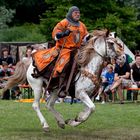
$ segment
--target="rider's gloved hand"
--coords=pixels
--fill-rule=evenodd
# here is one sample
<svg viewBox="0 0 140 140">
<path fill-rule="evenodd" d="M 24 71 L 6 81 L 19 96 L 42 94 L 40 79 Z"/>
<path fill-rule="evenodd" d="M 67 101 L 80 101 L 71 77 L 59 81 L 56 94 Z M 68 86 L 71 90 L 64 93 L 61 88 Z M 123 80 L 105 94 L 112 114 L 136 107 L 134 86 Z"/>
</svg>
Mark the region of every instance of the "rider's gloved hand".
<svg viewBox="0 0 140 140">
<path fill-rule="evenodd" d="M 61 37 L 62 38 L 66 36 L 70 36 L 69 35 L 72 31 L 71 32 L 68 28 L 66 31 L 57 33 L 56 36 L 56 37 L 58 41 Z"/>
<path fill-rule="evenodd" d="M 69 36 L 69 35 L 72 31 L 68 29 L 63 33 L 63 38 L 65 36 Z"/>
</svg>

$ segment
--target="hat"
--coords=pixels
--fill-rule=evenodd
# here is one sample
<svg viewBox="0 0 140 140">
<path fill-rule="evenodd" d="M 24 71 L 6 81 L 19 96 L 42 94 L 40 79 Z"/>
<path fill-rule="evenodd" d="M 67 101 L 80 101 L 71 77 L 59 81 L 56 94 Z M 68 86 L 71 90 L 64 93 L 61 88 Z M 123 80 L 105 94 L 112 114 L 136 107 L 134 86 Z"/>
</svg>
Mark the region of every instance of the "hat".
<svg viewBox="0 0 140 140">
<path fill-rule="evenodd" d="M 71 8 L 70 6 L 68 13 L 71 15 L 73 11 L 80 11 L 78 7 L 76 6 L 72 6 Z"/>
<path fill-rule="evenodd" d="M 66 16 L 66 19 L 73 24 L 77 26 L 79 26 L 79 21 L 75 21 L 72 17 L 72 13 L 75 11 L 80 11 L 78 7 L 77 6 L 74 6 L 70 7 L 68 12 Z"/>
</svg>

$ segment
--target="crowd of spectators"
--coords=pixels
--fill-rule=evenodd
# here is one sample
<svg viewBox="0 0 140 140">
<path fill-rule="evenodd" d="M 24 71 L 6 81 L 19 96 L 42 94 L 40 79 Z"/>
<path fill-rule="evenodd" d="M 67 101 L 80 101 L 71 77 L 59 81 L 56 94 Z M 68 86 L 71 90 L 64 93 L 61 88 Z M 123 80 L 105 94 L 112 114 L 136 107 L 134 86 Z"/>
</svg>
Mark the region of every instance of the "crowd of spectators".
<svg viewBox="0 0 140 140">
<path fill-rule="evenodd" d="M 104 104 L 106 100 L 107 101 L 111 101 L 113 102 L 115 101 L 115 97 L 117 97 L 117 93 L 121 104 L 125 103 L 124 102 L 124 95 L 123 93 L 124 89 L 128 89 L 126 93 L 127 99 L 128 100 L 132 100 L 132 99 L 136 102 L 138 98 L 138 89 L 140 86 L 140 53 L 137 53 L 135 56 L 135 60 L 133 61 L 131 57 L 127 54 L 125 54 L 119 57 L 115 60 L 114 59 L 109 62 L 104 62 L 107 66 L 103 68 L 102 75 L 101 73 L 102 82 L 98 94 L 95 99 L 97 100 L 101 100 L 102 102 L 100 103 Z M 133 94 L 133 98 L 132 96 Z M 129 99 L 128 97 L 129 95 Z M 132 90 L 129 90 L 130 89 Z"/>
<path fill-rule="evenodd" d="M 0 88 L 2 89 L 5 85 L 9 77 L 13 75 L 15 68 L 15 64 L 13 60 L 12 56 L 11 56 L 8 48 L 3 48 L 1 52 L 0 63 Z M 10 90 L 7 90 L 3 93 L 2 98 L 3 99 L 9 100 L 10 99 L 15 99 L 19 98 L 19 97 L 21 93 L 19 86 L 18 85 L 14 87 Z M 22 61 L 23 61 L 27 64 L 29 64 L 31 61 L 31 53 L 32 49 L 31 46 L 28 46 L 26 50 L 25 56 L 24 56 Z"/>
<path fill-rule="evenodd" d="M 104 67 L 101 74 L 102 83 L 100 86 L 99 91 L 95 99 L 98 100 L 103 101 L 100 103 L 104 104 L 106 101 L 110 101 L 114 102 L 116 97 L 118 97 L 122 105 L 124 102 L 123 89 L 125 88 L 129 88 L 135 85 L 135 88 L 140 88 L 140 52 L 137 52 L 135 56 L 135 61 L 133 61 L 129 55 L 125 54 L 120 57 L 116 59 L 108 59 L 104 60 Z M 15 66 L 13 59 L 10 54 L 8 48 L 3 48 L 1 52 L 0 65 L 0 88 L 3 88 L 10 75 L 11 77 L 14 72 Z M 8 90 L 3 94 L 2 99 L 15 99 L 19 97 L 21 93 L 20 89 L 19 89 L 18 85 L 14 87 L 10 91 Z M 31 46 L 28 46 L 25 51 L 25 55 L 22 59 L 22 61 L 29 65 L 32 61 L 32 57 L 31 56 L 32 50 L 33 50 Z M 133 98 L 134 101 L 138 101 L 138 92 L 137 90 L 131 91 L 133 90 L 128 90 L 127 93 L 127 97 L 128 100 L 132 98 Z M 133 97 L 132 97 L 132 93 L 133 91 Z"/>
</svg>

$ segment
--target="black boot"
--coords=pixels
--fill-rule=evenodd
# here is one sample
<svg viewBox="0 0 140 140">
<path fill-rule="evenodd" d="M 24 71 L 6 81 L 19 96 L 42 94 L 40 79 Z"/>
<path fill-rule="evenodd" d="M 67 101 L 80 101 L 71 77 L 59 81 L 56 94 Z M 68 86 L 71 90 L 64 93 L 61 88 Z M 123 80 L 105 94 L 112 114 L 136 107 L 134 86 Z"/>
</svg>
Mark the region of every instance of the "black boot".
<svg viewBox="0 0 140 140">
<path fill-rule="evenodd" d="M 65 90 L 66 90 L 66 83 L 65 78 L 65 74 L 61 74 L 61 76 L 59 78 L 59 87 L 57 95 L 58 93 L 58 97 L 63 98 L 67 96 L 67 94 Z"/>
</svg>

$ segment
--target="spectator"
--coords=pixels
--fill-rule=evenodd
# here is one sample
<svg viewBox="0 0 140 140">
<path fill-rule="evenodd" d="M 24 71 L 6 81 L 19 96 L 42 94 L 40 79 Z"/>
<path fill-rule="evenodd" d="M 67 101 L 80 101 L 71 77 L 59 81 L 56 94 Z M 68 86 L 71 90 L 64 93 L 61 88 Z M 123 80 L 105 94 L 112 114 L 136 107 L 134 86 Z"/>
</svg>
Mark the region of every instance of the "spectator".
<svg viewBox="0 0 140 140">
<path fill-rule="evenodd" d="M 140 89 L 140 54 L 137 54 L 135 57 L 135 62 L 132 66 L 131 69 L 131 73 L 132 77 L 131 77 L 133 82 L 135 82 Z M 134 93 L 134 98 L 133 98 L 135 102 L 137 99 L 138 95 L 138 91 L 133 91 Z"/>
<path fill-rule="evenodd" d="M 1 78 L 5 78 L 11 76 L 13 73 L 14 72 L 13 69 L 8 67 L 8 63 L 4 61 L 2 61 L 2 65 L 0 69 L 0 76 Z"/>
<path fill-rule="evenodd" d="M 0 74 L 1 88 L 3 88 L 5 84 L 5 82 L 9 79 L 7 78 L 13 74 L 13 69 L 8 67 L 8 63 L 4 61 L 3 60 L 0 70 Z M 8 90 L 4 92 L 3 95 L 2 99 L 10 99 L 10 91 Z"/>
<path fill-rule="evenodd" d="M 120 99 L 120 103 L 122 104 L 124 103 L 123 101 L 123 97 L 122 90 L 124 87 L 128 87 L 132 85 L 129 84 L 131 84 L 130 75 L 130 67 L 126 62 L 125 64 L 126 60 L 126 56 L 124 55 L 123 55 L 118 58 L 117 59 L 116 63 L 117 63 L 115 67 L 115 71 L 113 72 L 115 72 L 114 81 L 115 81 L 111 88 L 110 89 L 112 93 L 114 90 L 114 89 L 118 88 L 118 94 Z"/>
<path fill-rule="evenodd" d="M 108 58 L 106 58 L 103 63 L 103 69 L 102 70 L 101 77 L 103 80 L 107 72 L 108 71 L 107 66 L 110 62 L 110 59 Z"/>
<path fill-rule="evenodd" d="M 106 86 L 104 90 L 104 93 L 108 94 L 108 93 L 111 94 L 111 93 L 108 92 L 109 90 L 110 89 L 114 81 L 114 69 L 113 69 L 113 65 L 109 64 L 107 67 L 108 68 L 108 70 L 105 76 L 105 83 L 106 83 Z M 113 101 L 114 101 L 114 98 L 113 98 Z M 114 97 L 114 96 L 113 97 Z"/>
<path fill-rule="evenodd" d="M 24 56 L 22 59 L 22 60 L 25 64 L 30 65 L 30 64 L 32 61 L 32 50 L 33 50 L 31 46 L 28 46 L 26 50 L 25 58 Z"/>
<path fill-rule="evenodd" d="M 4 86 L 5 83 L 8 78 L 13 72 L 13 58 L 9 55 L 9 51 L 8 48 L 3 48 L 2 51 L 2 57 L 0 59 L 0 69 L 1 67 L 0 71 L 1 81 L 1 86 Z M 3 95 L 2 99 L 10 99 L 10 91 L 8 90 L 4 92 Z"/>
<path fill-rule="evenodd" d="M 110 62 L 110 61 L 107 57 L 103 63 L 103 67 L 101 75 L 102 83 L 102 84 L 99 89 L 99 92 L 96 98 L 94 99 L 99 100 L 100 100 L 101 93 L 102 95 L 102 104 L 106 103 L 105 102 L 105 99 L 104 94 L 102 94 L 105 87 L 105 82 L 104 84 L 105 78 L 105 76 L 107 72 L 107 66 Z"/>
<path fill-rule="evenodd" d="M 130 68 L 133 62 L 133 60 L 130 55 L 126 54 L 125 53 L 126 59 L 126 63 L 129 64 Z M 127 97 L 127 100 L 131 100 L 132 91 L 131 90 L 127 90 L 127 95 L 126 93 Z"/>
<path fill-rule="evenodd" d="M 95 98 L 98 100 L 99 100 L 99 97 L 100 95 L 102 93 L 108 93 L 108 91 L 113 83 L 114 79 L 113 65 L 109 64 L 107 66 L 107 71 L 103 79 L 102 78 L 103 82 L 102 80 L 102 86 L 100 88 L 99 92 L 100 94 L 97 94 L 99 95 Z M 105 95 L 103 94 L 102 99 L 102 104 L 106 103 L 105 102 Z"/>
<path fill-rule="evenodd" d="M 113 71 L 115 69 L 116 61 L 116 59 L 115 58 L 111 58 L 111 63 L 113 67 Z"/>
<path fill-rule="evenodd" d="M 2 66 L 2 62 L 4 61 L 7 62 L 9 68 L 13 66 L 13 58 L 9 55 L 9 51 L 8 48 L 3 48 L 2 51 L 2 57 L 0 59 L 0 66 Z"/>
</svg>

